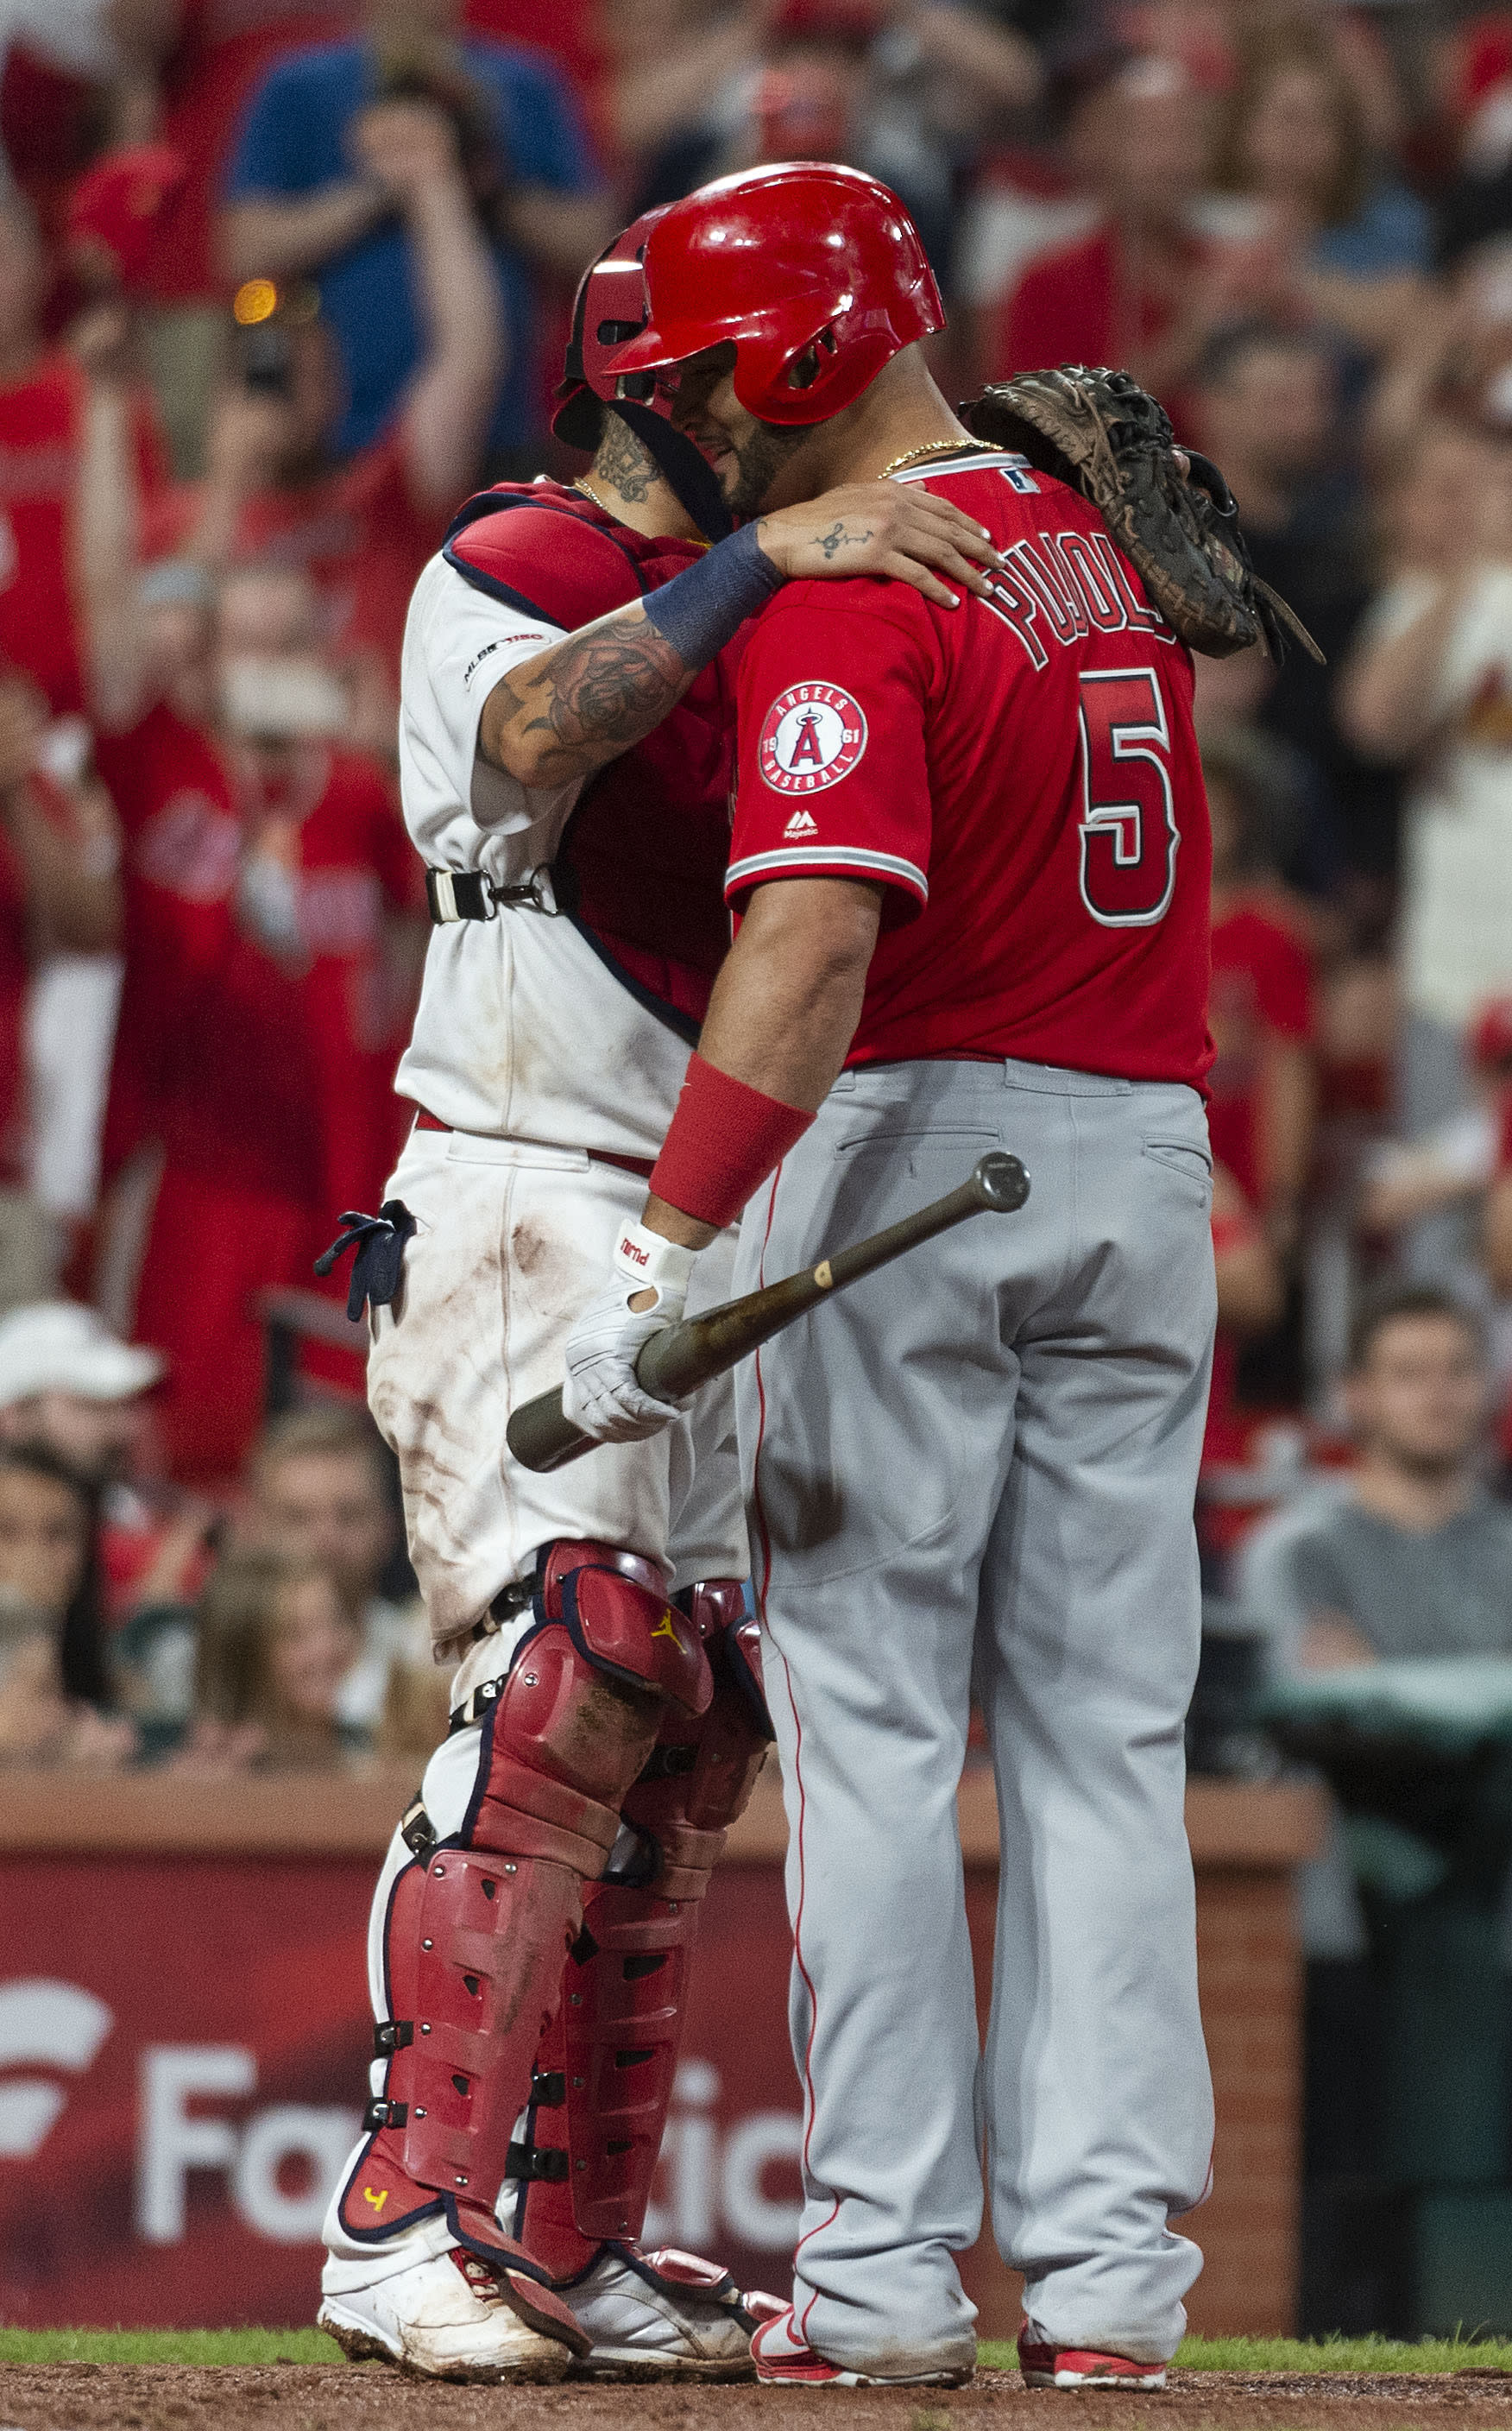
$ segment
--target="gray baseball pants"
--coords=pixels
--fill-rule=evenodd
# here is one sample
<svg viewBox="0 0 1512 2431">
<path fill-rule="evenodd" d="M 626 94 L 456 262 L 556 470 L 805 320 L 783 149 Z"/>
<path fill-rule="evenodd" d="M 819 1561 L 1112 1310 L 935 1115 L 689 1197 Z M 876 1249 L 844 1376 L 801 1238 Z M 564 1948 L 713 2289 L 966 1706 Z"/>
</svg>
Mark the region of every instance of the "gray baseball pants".
<svg viewBox="0 0 1512 2431">
<path fill-rule="evenodd" d="M 739 1417 L 755 1568 L 790 1835 L 787 1887 L 795 1937 L 789 2023 L 805 2098 L 804 2210 L 793 2292 L 798 2324 L 819 2353 L 848 2367 L 898 2374 L 971 2361 L 974 2316 L 952 2259 L 979 2234 L 984 2145 L 998 2248 L 1026 2277 L 1025 2315 L 1053 2343 L 1164 2359 L 1178 2344 L 1201 2254 L 1167 2223 L 1204 2195 L 1212 2144 L 1212 2102 L 1197 1998 L 1192 1872 L 1185 1836 L 1183 1722 L 1195 1677 L 1201 1622 L 1193 1509 L 1215 1318 L 1206 1120 L 1195 1091 L 1027 1065 L 915 1062 L 842 1074 L 808 1133 L 746 1211 L 735 1289 L 775 1279 L 941 1195 L 997 1146 L 1022 1155 L 1034 1187 L 1022 1214 L 979 1216 L 816 1310 L 739 1370 Z M 973 1694 L 988 1720 L 1001 1819 L 1002 1860 L 991 2022 L 979 2054 L 955 1804 Z"/>
</svg>

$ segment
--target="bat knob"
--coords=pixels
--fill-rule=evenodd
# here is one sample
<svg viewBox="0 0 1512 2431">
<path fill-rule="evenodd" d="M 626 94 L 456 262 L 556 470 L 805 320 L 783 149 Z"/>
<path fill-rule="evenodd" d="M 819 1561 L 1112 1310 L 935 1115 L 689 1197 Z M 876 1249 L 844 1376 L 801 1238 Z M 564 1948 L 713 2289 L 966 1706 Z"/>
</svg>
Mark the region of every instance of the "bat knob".
<svg viewBox="0 0 1512 2431">
<path fill-rule="evenodd" d="M 1012 1213 L 1022 1207 L 1030 1194 L 1030 1177 L 1018 1156 L 996 1150 L 984 1155 L 974 1167 L 972 1182 L 981 1206 L 992 1212 Z"/>
</svg>

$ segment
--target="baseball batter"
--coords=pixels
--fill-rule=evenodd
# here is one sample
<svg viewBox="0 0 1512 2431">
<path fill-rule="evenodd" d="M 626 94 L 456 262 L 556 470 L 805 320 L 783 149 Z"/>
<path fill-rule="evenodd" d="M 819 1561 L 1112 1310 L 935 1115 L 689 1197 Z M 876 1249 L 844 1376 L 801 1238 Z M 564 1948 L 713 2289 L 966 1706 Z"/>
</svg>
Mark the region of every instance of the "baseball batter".
<svg viewBox="0 0 1512 2431">
<path fill-rule="evenodd" d="M 974 2363 L 973 2316 L 953 2259 L 979 2232 L 984 2134 L 997 2243 L 1026 2281 L 1022 2368 L 1036 2383 L 1159 2386 L 1202 2256 L 1167 2224 L 1204 2195 L 1212 2134 L 1183 1810 L 1183 1728 L 1200 1642 L 1193 1506 L 1214 1323 L 1205 1075 L 1209 832 L 1191 719 L 1192 662 L 1088 501 L 1014 453 L 976 446 L 932 384 L 918 343 L 941 318 L 920 243 L 895 197 L 854 171 L 809 164 L 742 173 L 671 207 L 644 254 L 652 324 L 612 358 L 624 377 L 652 375 L 744 514 L 877 475 L 953 500 L 989 529 L 1004 557 L 988 596 L 949 609 L 897 583 L 789 584 L 760 616 L 739 667 L 739 765 L 726 896 L 739 919 L 640 1222 L 658 1272 L 698 1270 L 742 1206 L 737 1288 L 774 1279 L 937 1197 L 997 1145 L 1024 1159 L 1034 1195 L 1012 1221 L 965 1224 L 790 1328 L 739 1372 L 739 1433 L 772 1705 L 789 1813 L 793 2041 L 805 2096 L 805 2206 L 792 2306 L 755 2334 L 758 2376 L 771 2382 L 961 2381 Z M 991 2026 L 979 2056 L 955 1809 L 972 1695 L 987 1716 L 1004 1852 Z M 567 1415 L 608 1440 L 668 1422 L 633 1370 L 658 1311 L 627 1309 L 618 1284 L 583 1311 L 568 1345 Z"/>
<path fill-rule="evenodd" d="M 627 398 L 604 411 L 603 332 L 622 338 L 644 321 L 640 223 L 590 274 L 579 298 L 558 428 L 598 451 L 582 484 L 502 488 L 471 502 L 417 587 L 406 632 L 400 766 L 406 822 L 427 865 L 434 934 L 399 1091 L 422 1110 L 358 1262 L 371 1307 L 370 1401 L 401 1466 L 410 1548 L 440 1655 L 457 1662 L 452 1731 L 394 1840 L 375 1895 L 369 1947 L 376 2045 L 365 2132 L 329 2209 L 322 2321 L 348 2350 L 455 2379 L 556 2379 L 573 2365 L 600 2376 L 749 2374 L 751 2332 L 766 2300 L 742 2298 L 717 2265 L 638 2242 L 672 2088 L 698 1902 L 771 1736 L 740 1593 L 748 1563 L 729 1392 L 711 1389 L 665 1433 L 546 1479 L 518 1469 L 504 1445 L 508 1409 L 559 1376 L 566 1334 L 614 1256 L 632 1292 L 656 1266 L 634 1222 L 729 934 L 723 906 L 738 629 L 788 576 L 868 567 L 955 597 L 930 567 L 969 581 L 995 553 L 972 516 L 874 486 L 773 517 L 706 551 L 696 523 L 729 531 L 707 465 L 658 413 Z M 653 614 L 675 636 L 675 679 L 647 706 L 612 675 L 623 627 L 673 655 Z M 727 1230 L 686 1280 L 660 1277 L 663 1314 L 728 1293 L 734 1237 Z"/>
</svg>

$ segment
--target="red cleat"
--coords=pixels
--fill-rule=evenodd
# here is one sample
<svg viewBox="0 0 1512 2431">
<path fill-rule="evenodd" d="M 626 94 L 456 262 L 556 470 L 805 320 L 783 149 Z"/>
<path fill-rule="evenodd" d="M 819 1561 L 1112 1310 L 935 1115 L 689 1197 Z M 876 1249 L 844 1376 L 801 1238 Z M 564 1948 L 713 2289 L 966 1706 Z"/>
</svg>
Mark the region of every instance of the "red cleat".
<svg viewBox="0 0 1512 2431">
<path fill-rule="evenodd" d="M 1062 2349 L 1031 2339 L 1026 2330 L 1021 2330 L 1017 2345 L 1024 2382 L 1031 2388 L 1082 2389 L 1113 2388 L 1145 2390 L 1162 2389 L 1166 2385 L 1166 2364 L 1140 2361 L 1113 2354 L 1068 2348 Z"/>
<path fill-rule="evenodd" d="M 766 2384 L 850 2387 L 930 2386 L 963 2386 L 972 2378 L 972 2365 L 894 2374 L 869 2373 L 833 2364 L 810 2349 L 797 2329 L 791 2305 L 787 2307 L 774 2319 L 763 2322 L 750 2340 L 758 2382 Z"/>
</svg>

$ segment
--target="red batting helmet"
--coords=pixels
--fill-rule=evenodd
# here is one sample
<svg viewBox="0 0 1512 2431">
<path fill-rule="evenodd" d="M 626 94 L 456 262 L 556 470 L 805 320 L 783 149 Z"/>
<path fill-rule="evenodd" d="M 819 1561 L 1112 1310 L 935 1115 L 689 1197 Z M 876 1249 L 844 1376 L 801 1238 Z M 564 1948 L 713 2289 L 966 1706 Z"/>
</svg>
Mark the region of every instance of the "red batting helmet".
<svg viewBox="0 0 1512 2431">
<path fill-rule="evenodd" d="M 735 394 L 746 411 L 768 423 L 801 427 L 826 420 L 855 401 L 901 348 L 945 326 L 939 293 L 918 233 L 906 209 L 887 187 L 861 171 L 830 162 L 789 162 L 745 171 L 715 181 L 656 215 L 643 252 L 651 324 L 613 353 L 613 371 L 623 377 L 660 371 L 724 340 L 736 342 Z M 806 365 L 799 369 L 812 348 L 818 366 Z"/>
</svg>

